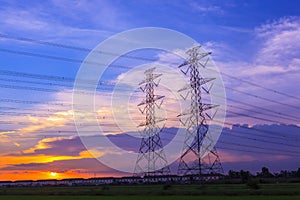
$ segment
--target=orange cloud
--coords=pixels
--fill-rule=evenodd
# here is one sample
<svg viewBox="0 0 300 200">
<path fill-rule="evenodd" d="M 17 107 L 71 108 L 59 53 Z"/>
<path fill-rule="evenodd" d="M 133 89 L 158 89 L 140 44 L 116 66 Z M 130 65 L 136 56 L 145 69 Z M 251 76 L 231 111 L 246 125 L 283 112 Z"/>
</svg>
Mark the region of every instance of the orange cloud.
<svg viewBox="0 0 300 200">
<path fill-rule="evenodd" d="M 36 149 L 37 150 L 38 150 L 50 148 L 50 145 L 47 143 L 57 141 L 64 139 L 65 139 L 67 138 L 58 137 L 54 137 L 52 138 L 46 138 L 39 141 L 37 145 L 32 148 L 31 148 L 27 150 L 23 151 L 23 153 L 34 153 Z"/>
<path fill-rule="evenodd" d="M 22 156 L 2 156 L 1 159 L 2 160 L 0 166 L 0 168 L 10 165 L 24 164 L 33 163 L 47 163 L 55 161 L 64 160 L 74 160 L 86 158 L 92 158 L 94 157 L 84 151 L 84 152 L 81 152 L 79 156 L 57 156 L 40 154 L 36 155 Z"/>
<path fill-rule="evenodd" d="M 61 173 L 57 172 L 55 172 L 56 174 L 57 175 L 53 176 L 53 171 L 51 174 L 51 171 L 40 171 L 30 170 L 28 171 L 2 171 L 4 172 L 0 174 L 0 180 L 8 180 L 12 181 L 21 180 L 32 180 L 51 179 L 56 179 L 61 180 L 59 179 L 74 178 L 88 178 L 92 175 L 91 174 L 87 174 L 79 173 L 75 171 L 69 171 Z"/>
<path fill-rule="evenodd" d="M 11 131 L 0 132 L 0 135 L 8 135 L 14 133 L 24 134 L 25 133 L 31 133 L 50 127 L 59 127 L 63 126 L 70 121 L 73 120 L 73 111 L 71 110 L 67 110 L 69 111 L 57 112 L 50 116 L 46 118 L 36 117 L 30 115 L 19 117 L 13 117 L 9 120 L 12 124 L 16 124 L 17 126 L 19 122 L 28 122 L 30 125 L 26 127 L 19 128 L 15 130 Z"/>
<path fill-rule="evenodd" d="M 222 160 L 222 162 L 243 162 L 252 161 L 256 160 L 256 158 L 252 156 L 248 155 L 243 155 L 237 154 L 239 155 L 233 154 L 228 153 L 230 152 L 223 151 L 219 151 L 218 153 L 220 157 Z"/>
<path fill-rule="evenodd" d="M 72 139 L 72 137 L 66 138 L 61 138 L 63 137 L 59 138 L 46 138 L 39 141 L 37 145 L 36 145 L 32 148 L 13 154 L 3 154 L 1 155 L 1 159 L 0 168 L 6 167 L 10 165 L 26 164 L 33 163 L 47 163 L 55 161 L 66 160 L 77 160 L 85 158 L 95 158 L 86 150 L 78 152 L 78 155 L 63 155 L 63 151 L 61 155 L 51 155 L 39 154 L 38 155 L 37 150 L 49 149 L 51 148 L 51 142 L 55 142 L 56 141 Z M 96 151 L 92 153 L 98 156 L 99 157 L 103 155 L 103 152 L 94 150 Z"/>
</svg>

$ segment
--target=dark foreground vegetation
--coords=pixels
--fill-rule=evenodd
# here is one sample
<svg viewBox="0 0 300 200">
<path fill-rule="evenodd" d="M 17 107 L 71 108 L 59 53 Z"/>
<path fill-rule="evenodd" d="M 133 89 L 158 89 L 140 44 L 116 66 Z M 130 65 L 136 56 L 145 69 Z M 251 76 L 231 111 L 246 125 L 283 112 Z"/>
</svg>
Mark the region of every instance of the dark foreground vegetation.
<svg viewBox="0 0 300 200">
<path fill-rule="evenodd" d="M 34 187 L 22 187 L 0 188 L 0 196 L 15 195 L 33 195 L 37 196 L 54 195 L 78 196 L 89 195 L 94 196 L 98 195 L 105 196 L 139 196 L 141 195 L 150 196 L 201 196 L 205 195 L 212 196 L 238 196 L 261 195 L 270 196 L 275 195 L 279 195 L 300 196 L 300 183 L 286 183 L 264 184 L 258 183 L 258 187 L 253 187 L 247 183 L 245 184 L 209 184 L 203 185 L 199 184 L 185 185 L 159 184 L 153 185 L 114 185 L 92 186 L 74 186 L 70 187 L 62 186 Z"/>
<path fill-rule="evenodd" d="M 146 195 L 148 196 L 142 195 L 144 196 L 0 196 L 0 200 L 55 200 L 120 200 L 118 199 L 125 200 L 221 200 L 274 200 L 298 200 L 300 196 L 221 196 L 223 197 L 217 196 L 152 196 Z"/>
<path fill-rule="evenodd" d="M 231 200 L 239 199 L 246 200 L 250 199 L 265 200 L 285 200 L 300 199 L 300 169 L 293 171 L 283 171 L 273 174 L 269 172 L 268 168 L 264 167 L 255 176 L 247 171 L 231 171 L 226 175 L 217 180 L 209 181 L 198 183 L 195 182 L 188 184 L 172 182 L 168 183 L 144 184 L 110 184 L 94 186 L 75 185 L 71 186 L 62 185 L 58 186 L 40 186 L 34 187 L 30 186 L 6 187 L 0 187 L 0 200 L 4 199 L 10 200 L 19 199 L 45 200 L 56 199 L 54 200 L 67 199 L 96 199 L 106 200 L 123 199 L 137 200 L 140 199 L 144 200 L 153 199 L 175 200 L 184 199 L 191 199 L 216 200 L 214 199 Z"/>
</svg>

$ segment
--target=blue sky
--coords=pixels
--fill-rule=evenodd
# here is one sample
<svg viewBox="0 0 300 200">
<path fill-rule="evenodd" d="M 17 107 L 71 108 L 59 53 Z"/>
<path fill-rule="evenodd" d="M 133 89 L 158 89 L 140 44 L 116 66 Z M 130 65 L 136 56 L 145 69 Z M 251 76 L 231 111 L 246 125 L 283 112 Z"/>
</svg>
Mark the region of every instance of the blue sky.
<svg viewBox="0 0 300 200">
<path fill-rule="evenodd" d="M 55 137 L 48 141 L 38 135 L 37 130 L 41 133 L 47 128 L 52 130 L 75 130 L 70 127 L 63 125 L 71 120 L 71 115 L 66 106 L 55 106 L 43 103 L 71 102 L 72 81 L 59 83 L 69 87 L 48 85 L 51 80 L 43 79 L 27 79 L 21 76 L 7 76 L 2 72 L 9 71 L 75 78 L 81 63 L 16 54 L 16 51 L 82 60 L 87 56 L 89 52 L 11 39 L 10 37 L 26 38 L 45 41 L 51 44 L 62 44 L 77 47 L 92 49 L 109 37 L 119 32 L 134 28 L 149 27 L 160 27 L 172 29 L 183 33 L 193 38 L 208 50 L 213 51 L 212 58 L 222 72 L 259 85 L 289 94 L 298 98 L 292 98 L 262 89 L 227 77 L 223 77 L 229 104 L 227 118 L 227 122 L 253 125 L 262 124 L 272 124 L 276 122 L 260 120 L 264 118 L 286 124 L 300 125 L 299 105 L 300 90 L 298 89 L 300 74 L 300 2 L 295 0 L 283 1 L 260 0 L 252 1 L 146 1 L 65 1 L 54 0 L 46 1 L 0 1 L 0 61 L 0 81 L 2 98 L 10 99 L 39 101 L 41 104 L 31 104 L 1 103 L 1 107 L 11 107 L 21 109 L 28 109 L 27 112 L 33 112 L 31 116 L 12 113 L 0 116 L 2 121 L 8 120 L 27 123 L 29 132 L 25 126 L 5 125 L 1 126 L 1 130 L 16 129 L 23 134 L 19 135 L 20 142 L 8 134 L 0 134 L 3 143 L 0 147 L 0 154 L 7 155 L 13 152 L 27 151 L 40 148 L 39 144 L 43 144 L 55 141 Z M 37 87 L 58 90 L 51 92 L 41 92 L 23 89 L 3 88 L 3 85 L 31 87 Z M 112 68 L 107 70 L 105 80 L 114 81 L 125 70 Z M 257 114 L 257 112 L 268 112 L 257 107 L 242 105 L 228 99 L 235 100 L 264 108 L 276 112 L 269 116 Z M 132 55 L 141 55 L 159 59 L 155 52 L 133 52 Z M 59 118 L 58 122 L 47 123 L 38 118 L 42 115 L 47 115 L 50 119 Z M 31 84 L 23 82 L 6 81 L 8 79 L 34 81 L 42 82 L 44 85 Z M 134 64 L 123 59 L 118 62 L 128 66 Z M 27 164 L 34 161 L 24 158 L 24 163 L 13 164 Z M 253 95 L 269 99 L 275 103 L 254 97 Z M 235 90 L 253 94 L 252 96 L 246 95 Z M 57 109 L 63 113 L 48 112 Z M 69 117 L 66 123 L 61 116 Z M 243 111 L 233 106 L 243 106 Z M 244 115 L 249 115 L 260 118 L 249 118 Z M 90 159 L 82 153 L 82 159 Z M 35 138 L 28 139 L 25 133 Z M 277 113 L 283 113 L 285 117 L 280 117 Z M 59 158 L 53 162 L 59 162 L 64 158 Z M 74 133 L 64 136 L 73 137 Z M 109 100 L 103 97 L 105 104 Z M 39 174 L 42 178 L 48 175 Z M 7 163 L 6 169 L 12 164 Z M 1 108 L 0 112 L 7 111 Z M 291 165 L 296 168 L 295 164 Z"/>
</svg>

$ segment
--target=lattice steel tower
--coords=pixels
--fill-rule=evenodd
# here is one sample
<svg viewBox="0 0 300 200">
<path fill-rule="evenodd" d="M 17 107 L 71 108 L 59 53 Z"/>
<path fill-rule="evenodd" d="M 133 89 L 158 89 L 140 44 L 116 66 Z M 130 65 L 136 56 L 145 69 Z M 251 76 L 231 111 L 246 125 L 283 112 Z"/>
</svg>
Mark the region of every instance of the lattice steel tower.
<svg viewBox="0 0 300 200">
<path fill-rule="evenodd" d="M 200 52 L 200 45 L 187 51 L 188 59 L 182 64 L 179 67 L 184 74 L 189 77 L 189 84 L 177 92 L 186 92 L 186 95 L 180 94 L 184 99 L 190 101 L 190 108 L 177 116 L 181 118 L 180 120 L 186 129 L 186 137 L 185 137 L 183 150 L 179 161 L 178 174 L 185 175 L 196 175 L 201 178 L 210 174 L 219 174 L 223 172 L 219 157 L 215 147 L 207 155 L 203 157 L 206 147 L 204 147 L 204 138 L 207 141 L 212 141 L 208 133 L 208 129 L 207 118 L 212 119 L 213 117 L 208 112 L 209 110 L 217 107 L 217 105 L 203 103 L 202 92 L 209 93 L 212 86 L 207 88 L 205 85 L 213 82 L 214 78 L 202 78 L 198 69 L 201 67 L 205 68 L 208 62 L 209 56 L 212 52 Z"/>
<path fill-rule="evenodd" d="M 156 109 L 160 109 L 163 101 L 164 96 L 159 95 L 155 95 L 154 88 L 158 86 L 159 82 L 159 79 L 157 83 L 154 81 L 163 74 L 156 74 L 152 72 L 156 69 L 152 68 L 145 71 L 146 79 L 139 84 L 142 91 L 146 94 L 146 98 L 138 105 L 140 112 L 145 115 L 145 122 L 140 124 L 139 126 L 144 128 L 141 134 L 142 136 L 141 142 L 134 172 L 134 175 L 140 176 L 144 176 L 165 175 L 170 173 L 167 160 L 164 152 L 162 143 L 160 137 L 160 133 L 162 129 L 159 125 L 159 122 L 165 121 L 166 119 L 156 117 Z"/>
</svg>

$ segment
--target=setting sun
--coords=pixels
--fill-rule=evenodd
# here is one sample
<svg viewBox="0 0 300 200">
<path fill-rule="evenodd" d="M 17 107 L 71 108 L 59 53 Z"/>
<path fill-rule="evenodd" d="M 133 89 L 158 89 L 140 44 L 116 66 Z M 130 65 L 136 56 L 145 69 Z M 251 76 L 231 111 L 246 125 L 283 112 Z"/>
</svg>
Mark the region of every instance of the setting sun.
<svg viewBox="0 0 300 200">
<path fill-rule="evenodd" d="M 50 175 L 53 177 L 57 177 L 57 173 L 55 172 L 50 172 Z"/>
</svg>

